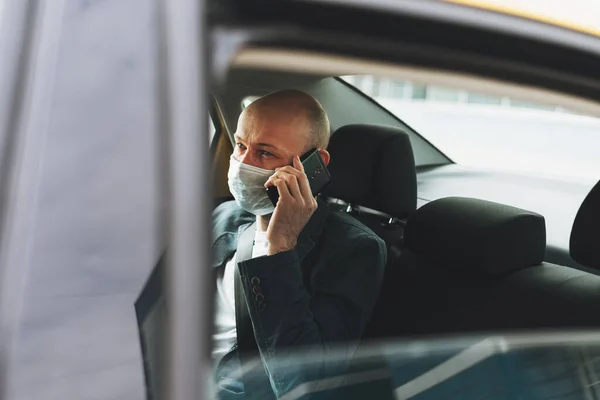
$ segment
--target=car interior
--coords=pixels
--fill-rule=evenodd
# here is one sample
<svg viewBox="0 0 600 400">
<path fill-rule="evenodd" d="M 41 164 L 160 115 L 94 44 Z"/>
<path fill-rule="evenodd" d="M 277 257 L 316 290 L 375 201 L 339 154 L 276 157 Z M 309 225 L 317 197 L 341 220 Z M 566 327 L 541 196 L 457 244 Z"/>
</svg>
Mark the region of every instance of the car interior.
<svg viewBox="0 0 600 400">
<path fill-rule="evenodd" d="M 544 208 L 529 210 L 472 196 L 468 185 L 494 185 L 494 179 L 473 173 L 464 182 L 466 195 L 448 195 L 430 199 L 421 195 L 421 186 L 429 192 L 436 181 L 444 185 L 444 173 L 438 171 L 458 166 L 410 127 L 366 95 L 335 76 L 241 67 L 231 71 L 225 88 L 213 94 L 213 106 L 210 111 L 215 130 L 211 145 L 216 204 L 232 198 L 228 191 L 226 175 L 237 119 L 247 100 L 280 89 L 294 88 L 305 91 L 318 99 L 329 115 L 332 134 L 329 148 L 332 183 L 321 193 L 332 209 L 350 213 L 384 239 L 389 249 L 383 288 L 364 340 L 475 332 L 522 331 L 532 329 L 590 328 L 599 326 L 594 316 L 600 309 L 600 248 L 597 244 L 600 222 L 600 182 L 587 196 L 578 210 L 573 226 L 553 225 L 553 230 L 565 230 L 570 242 L 548 244 L 548 226 Z"/>
</svg>

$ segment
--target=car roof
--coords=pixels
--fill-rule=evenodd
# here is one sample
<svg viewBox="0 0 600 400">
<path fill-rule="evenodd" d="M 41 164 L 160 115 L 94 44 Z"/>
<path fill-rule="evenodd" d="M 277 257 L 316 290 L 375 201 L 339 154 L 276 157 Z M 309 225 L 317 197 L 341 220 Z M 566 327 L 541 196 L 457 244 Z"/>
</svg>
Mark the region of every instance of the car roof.
<svg viewBox="0 0 600 400">
<path fill-rule="evenodd" d="M 588 34 L 600 37 L 600 21 L 597 17 L 600 13 L 600 3 L 591 3 L 585 0 L 574 0 L 567 2 L 563 1 L 531 0 L 441 0 L 449 2 L 479 8 L 503 14 L 511 15 L 537 21 Z"/>
</svg>

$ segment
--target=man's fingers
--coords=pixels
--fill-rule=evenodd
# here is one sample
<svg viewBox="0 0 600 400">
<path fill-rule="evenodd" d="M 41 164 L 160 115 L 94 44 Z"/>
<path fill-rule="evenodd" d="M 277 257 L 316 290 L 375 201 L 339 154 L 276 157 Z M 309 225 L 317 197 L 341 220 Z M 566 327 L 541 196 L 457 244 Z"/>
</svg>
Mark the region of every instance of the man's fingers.
<svg viewBox="0 0 600 400">
<path fill-rule="evenodd" d="M 275 179 L 277 173 L 276 172 L 270 176 L 267 180 L 264 185 L 265 188 L 268 188 L 270 186 L 274 186 L 273 180 Z"/>
<path fill-rule="evenodd" d="M 278 169 L 276 169 L 276 172 L 268 178 L 264 185 L 265 188 L 267 188 L 270 186 L 275 186 L 274 180 L 275 181 L 276 179 L 280 179 L 282 178 L 281 174 L 278 173 Z"/>
<path fill-rule="evenodd" d="M 300 188 L 300 190 L 304 199 L 307 204 L 313 196 L 312 195 L 312 191 L 310 187 L 310 184 L 306 175 L 302 173 L 302 178 L 298 180 Z"/>
<path fill-rule="evenodd" d="M 298 186 L 298 180 L 294 175 L 286 174 L 282 174 L 280 177 L 286 184 L 293 198 L 299 201 L 302 201 L 302 193 L 300 193 L 300 186 Z"/>
<path fill-rule="evenodd" d="M 281 167 L 275 169 L 276 172 L 283 172 L 291 174 L 297 176 L 297 177 L 302 175 L 305 173 L 304 172 L 299 170 L 292 166 L 288 165 Z"/>
<path fill-rule="evenodd" d="M 273 176 L 269 177 L 267 181 L 265 182 L 264 187 L 267 188 L 271 186 L 274 186 L 274 179 L 276 179 L 273 174 Z"/>
<path fill-rule="evenodd" d="M 313 198 L 312 193 L 310 188 L 310 184 L 302 166 L 298 158 L 298 164 L 302 167 L 302 171 L 299 170 L 291 166 L 286 166 L 276 169 L 277 173 L 281 172 L 284 173 L 288 173 L 296 176 L 300 189 L 301 196 L 308 205 L 309 197 Z"/>
<path fill-rule="evenodd" d="M 303 175 L 299 171 L 290 166 L 283 166 L 285 167 L 280 167 L 275 169 L 275 174 L 271 175 L 267 181 L 264 186 L 267 187 L 273 185 L 273 180 L 277 178 L 281 178 L 286 174 L 294 175 L 298 178 L 299 178 Z"/>
<path fill-rule="evenodd" d="M 273 180 L 273 184 L 277 187 L 279 194 L 280 201 L 281 200 L 290 200 L 292 197 L 286 181 L 280 178 L 277 178 Z"/>
<path fill-rule="evenodd" d="M 273 185 L 276 180 L 281 180 L 285 182 L 290 193 L 293 198 L 299 201 L 303 201 L 302 193 L 298 182 L 298 178 L 294 175 L 290 174 L 280 171 L 278 171 L 270 178 L 264 186 L 267 187 Z"/>
<path fill-rule="evenodd" d="M 300 157 L 296 156 L 293 159 L 293 164 L 294 168 L 301 172 L 301 173 L 305 173 L 304 167 L 301 161 L 300 162 Z"/>
</svg>

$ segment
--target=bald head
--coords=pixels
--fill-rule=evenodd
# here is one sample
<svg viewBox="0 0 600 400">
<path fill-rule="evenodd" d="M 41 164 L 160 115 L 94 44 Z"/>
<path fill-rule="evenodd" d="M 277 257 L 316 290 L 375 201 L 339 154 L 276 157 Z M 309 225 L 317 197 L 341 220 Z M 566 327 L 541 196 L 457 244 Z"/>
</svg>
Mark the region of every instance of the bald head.
<svg viewBox="0 0 600 400">
<path fill-rule="evenodd" d="M 329 139 L 329 123 L 327 115 L 318 101 L 311 96 L 303 92 L 295 90 L 284 90 L 264 96 L 250 104 L 241 114 L 238 123 L 237 129 L 234 135 L 235 147 L 232 155 L 237 161 L 264 169 L 271 170 L 287 165 L 292 165 L 293 157 L 299 157 L 313 147 L 319 149 L 319 153 L 326 166 L 329 162 L 330 156 L 326 149 Z"/>
<path fill-rule="evenodd" d="M 325 149 L 328 145 L 330 133 L 330 127 L 328 117 L 321 104 L 312 96 L 304 92 L 297 90 L 281 90 L 262 97 L 250 104 L 243 112 L 241 118 L 247 123 L 252 124 L 252 120 L 259 118 L 280 118 L 299 123 L 305 124 L 308 130 L 308 142 L 305 150 L 315 147 L 321 149 Z"/>
</svg>

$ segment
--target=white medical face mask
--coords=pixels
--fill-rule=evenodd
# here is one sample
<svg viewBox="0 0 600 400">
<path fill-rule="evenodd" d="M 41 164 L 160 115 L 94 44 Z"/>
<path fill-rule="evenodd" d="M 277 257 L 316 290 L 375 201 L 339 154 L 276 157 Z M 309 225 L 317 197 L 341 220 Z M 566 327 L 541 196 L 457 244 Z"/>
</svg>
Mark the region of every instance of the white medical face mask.
<svg viewBox="0 0 600 400">
<path fill-rule="evenodd" d="M 270 176 L 274 174 L 275 170 L 268 170 L 242 163 L 236 160 L 231 155 L 228 176 L 228 183 L 230 191 L 240 207 L 250 213 L 257 215 L 266 215 L 274 212 L 274 207 L 268 195 L 264 186 Z"/>
</svg>

